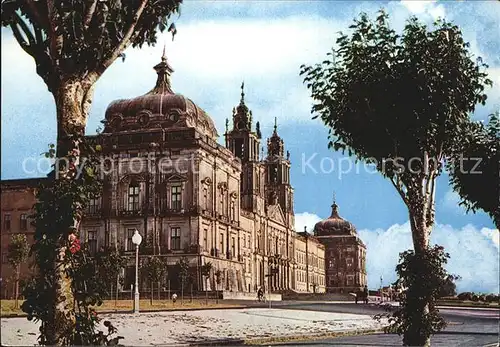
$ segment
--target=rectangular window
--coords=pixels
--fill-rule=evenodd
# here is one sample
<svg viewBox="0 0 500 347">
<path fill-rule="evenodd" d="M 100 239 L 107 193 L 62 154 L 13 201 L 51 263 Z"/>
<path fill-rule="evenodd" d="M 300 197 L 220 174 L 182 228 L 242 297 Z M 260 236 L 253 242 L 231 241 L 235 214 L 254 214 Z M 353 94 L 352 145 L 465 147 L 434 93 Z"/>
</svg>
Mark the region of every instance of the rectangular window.
<svg viewBox="0 0 500 347">
<path fill-rule="evenodd" d="M 89 200 L 88 211 L 91 214 L 95 214 L 99 212 L 99 198 L 95 198 L 97 199 L 91 199 Z"/>
<path fill-rule="evenodd" d="M 181 248 L 181 242 L 180 227 L 172 227 L 171 230 L 171 249 L 174 250 L 180 250 Z"/>
<path fill-rule="evenodd" d="M 23 230 L 27 230 L 28 228 L 27 218 L 27 214 L 23 213 L 20 216 L 20 229 Z"/>
<path fill-rule="evenodd" d="M 235 211 L 235 204 L 234 200 L 232 201 L 231 202 L 231 208 L 230 206 L 231 212 L 230 210 L 231 216 L 231 220 L 234 221 L 236 220 Z"/>
<path fill-rule="evenodd" d="M 88 242 L 89 250 L 91 254 L 95 254 L 97 251 L 97 231 L 93 230 L 92 231 L 88 231 Z"/>
<path fill-rule="evenodd" d="M 220 233 L 220 253 L 223 254 L 225 253 L 224 244 L 224 233 Z"/>
<path fill-rule="evenodd" d="M 129 186 L 128 197 L 128 211 L 138 211 L 139 209 L 139 186 L 134 184 Z"/>
<path fill-rule="evenodd" d="M 204 241 L 204 249 L 205 251 L 208 250 L 208 238 L 207 240 L 208 234 L 208 230 L 206 229 L 205 228 L 203 233 Z"/>
<path fill-rule="evenodd" d="M 172 186 L 171 197 L 171 208 L 176 211 L 181 210 L 181 185 L 174 185 L 176 186 Z"/>
<path fill-rule="evenodd" d="M 353 276 L 349 276 L 348 274 L 347 279 L 347 286 L 349 286 L 353 285 Z"/>
<path fill-rule="evenodd" d="M 104 244 L 105 242 L 105 247 L 109 247 L 111 242 L 110 238 L 111 238 L 110 232 L 111 231 L 107 230 L 105 232 Z"/>
<path fill-rule="evenodd" d="M 131 251 L 134 250 L 134 245 L 132 242 L 132 238 L 134 234 L 135 230 L 136 229 L 127 229 L 127 233 L 126 248 L 127 251 Z"/>
<path fill-rule="evenodd" d="M 223 215 L 224 213 L 224 196 L 222 192 L 220 195 L 220 211 L 219 213 Z"/>
<path fill-rule="evenodd" d="M 232 236 L 231 252 L 232 257 L 235 257 L 235 238 L 233 237 Z"/>
<path fill-rule="evenodd" d="M 204 209 L 209 210 L 208 199 L 208 190 L 209 189 L 205 188 L 203 190 L 203 205 Z"/>
<path fill-rule="evenodd" d="M 333 260 L 329 260 L 329 268 L 333 268 L 334 266 L 334 261 Z"/>
<path fill-rule="evenodd" d="M 11 227 L 11 215 L 9 213 L 5 213 L 7 214 L 4 214 L 4 221 L 3 226 L 4 230 L 9 231 L 10 231 Z"/>
<path fill-rule="evenodd" d="M 353 264 L 353 258 L 349 258 L 351 257 L 347 258 L 346 259 L 346 263 L 348 268 L 351 268 Z"/>
</svg>

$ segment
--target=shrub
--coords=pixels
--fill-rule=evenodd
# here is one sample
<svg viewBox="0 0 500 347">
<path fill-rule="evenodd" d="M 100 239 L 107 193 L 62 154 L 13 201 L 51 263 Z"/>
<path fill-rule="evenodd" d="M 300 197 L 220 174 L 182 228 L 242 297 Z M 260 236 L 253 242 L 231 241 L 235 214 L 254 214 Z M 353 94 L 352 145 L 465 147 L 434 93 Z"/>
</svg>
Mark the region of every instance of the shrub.
<svg viewBox="0 0 500 347">
<path fill-rule="evenodd" d="M 458 295 L 458 299 L 463 300 L 470 300 L 468 301 L 472 300 L 472 293 L 468 292 L 463 292 Z"/>
<path fill-rule="evenodd" d="M 472 294 L 472 296 L 471 300 L 475 302 L 478 302 L 479 300 L 479 296 L 476 294 Z"/>
<path fill-rule="evenodd" d="M 496 296 L 497 295 L 492 294 L 488 294 L 487 296 L 486 294 L 485 301 L 489 303 L 495 302 Z"/>
</svg>

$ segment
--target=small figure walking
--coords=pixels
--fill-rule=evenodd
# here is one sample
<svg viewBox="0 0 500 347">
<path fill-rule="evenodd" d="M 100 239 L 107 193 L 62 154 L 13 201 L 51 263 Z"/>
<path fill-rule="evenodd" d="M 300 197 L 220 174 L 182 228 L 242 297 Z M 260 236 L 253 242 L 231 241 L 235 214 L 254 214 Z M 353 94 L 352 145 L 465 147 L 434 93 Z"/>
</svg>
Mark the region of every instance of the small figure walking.
<svg viewBox="0 0 500 347">
<path fill-rule="evenodd" d="M 262 287 L 260 287 L 257 292 L 258 298 L 259 303 L 261 300 L 262 302 L 263 296 L 263 291 Z"/>
<path fill-rule="evenodd" d="M 172 300 L 174 304 L 175 304 L 175 303 L 177 299 L 177 294 L 175 293 L 173 294 L 172 295 Z"/>
</svg>

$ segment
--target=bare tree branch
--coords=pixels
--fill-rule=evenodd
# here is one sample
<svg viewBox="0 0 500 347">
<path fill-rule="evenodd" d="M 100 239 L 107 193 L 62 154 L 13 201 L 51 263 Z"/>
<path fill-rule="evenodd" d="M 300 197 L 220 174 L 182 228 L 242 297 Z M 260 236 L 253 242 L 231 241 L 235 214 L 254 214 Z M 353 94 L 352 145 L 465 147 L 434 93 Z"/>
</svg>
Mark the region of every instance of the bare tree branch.
<svg viewBox="0 0 500 347">
<path fill-rule="evenodd" d="M 10 26 L 14 36 L 21 47 L 24 51 L 30 55 L 30 56 L 35 57 L 34 53 L 30 46 L 26 41 L 24 37 L 21 33 L 18 27 L 18 23 L 11 23 Z"/>
<path fill-rule="evenodd" d="M 54 0 L 47 0 L 47 4 L 49 27 L 48 34 L 50 42 L 50 55 L 54 65 L 53 65 L 56 70 L 59 70 L 59 61 L 62 55 L 63 41 L 63 36 L 57 33 L 58 27 L 58 23 L 60 23 L 60 19 L 57 18 L 59 14 L 57 12 L 55 7 Z"/>
<path fill-rule="evenodd" d="M 31 20 L 37 23 L 39 25 L 34 25 L 34 27 L 39 27 L 44 30 L 48 31 L 49 24 L 48 23 L 48 19 L 43 16 L 44 15 L 39 12 L 39 10 L 36 6 L 35 1 L 31 0 L 25 0 L 26 7 L 25 8 L 26 11 L 29 15 L 30 20 Z"/>
<path fill-rule="evenodd" d="M 84 30 L 87 30 L 91 22 L 97 6 L 97 0 L 89 0 L 92 1 L 92 2 L 88 8 L 84 18 Z"/>
<path fill-rule="evenodd" d="M 23 31 L 25 35 L 28 40 L 31 47 L 35 46 L 36 42 L 33 34 L 28 26 L 22 17 L 16 12 L 14 12 L 14 16 L 13 18 L 15 21 Z"/>
<path fill-rule="evenodd" d="M 391 179 L 390 180 L 393 185 L 396 189 L 407 207 L 410 208 L 410 205 L 408 199 L 401 183 L 399 179 L 396 181 L 394 180 L 394 176 L 389 178 Z"/>
</svg>

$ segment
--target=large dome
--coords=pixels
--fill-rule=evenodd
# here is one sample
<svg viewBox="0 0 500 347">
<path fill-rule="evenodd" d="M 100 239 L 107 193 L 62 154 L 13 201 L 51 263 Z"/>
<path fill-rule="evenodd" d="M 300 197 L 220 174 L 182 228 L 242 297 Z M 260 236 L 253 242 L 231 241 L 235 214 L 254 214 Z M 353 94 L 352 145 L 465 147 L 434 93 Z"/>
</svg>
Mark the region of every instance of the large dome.
<svg viewBox="0 0 500 347">
<path fill-rule="evenodd" d="M 338 211 L 338 206 L 334 203 L 332 206 L 332 212 L 330 217 L 317 223 L 314 228 L 314 234 L 318 236 L 337 235 L 357 235 L 356 230 L 353 224 L 339 216 Z"/>
<path fill-rule="evenodd" d="M 185 128 L 196 128 L 201 134 L 205 135 L 214 140 L 218 137 L 217 131 L 211 118 L 199 107 L 191 100 L 179 94 L 174 93 L 171 88 L 170 81 L 170 76 L 173 70 L 168 63 L 164 54 L 162 60 L 159 64 L 154 67 L 158 75 L 156 86 L 149 92 L 145 95 L 130 99 L 125 99 L 113 101 L 107 108 L 105 116 L 105 133 L 129 130 L 134 130 L 158 128 L 168 129 Z"/>
</svg>

